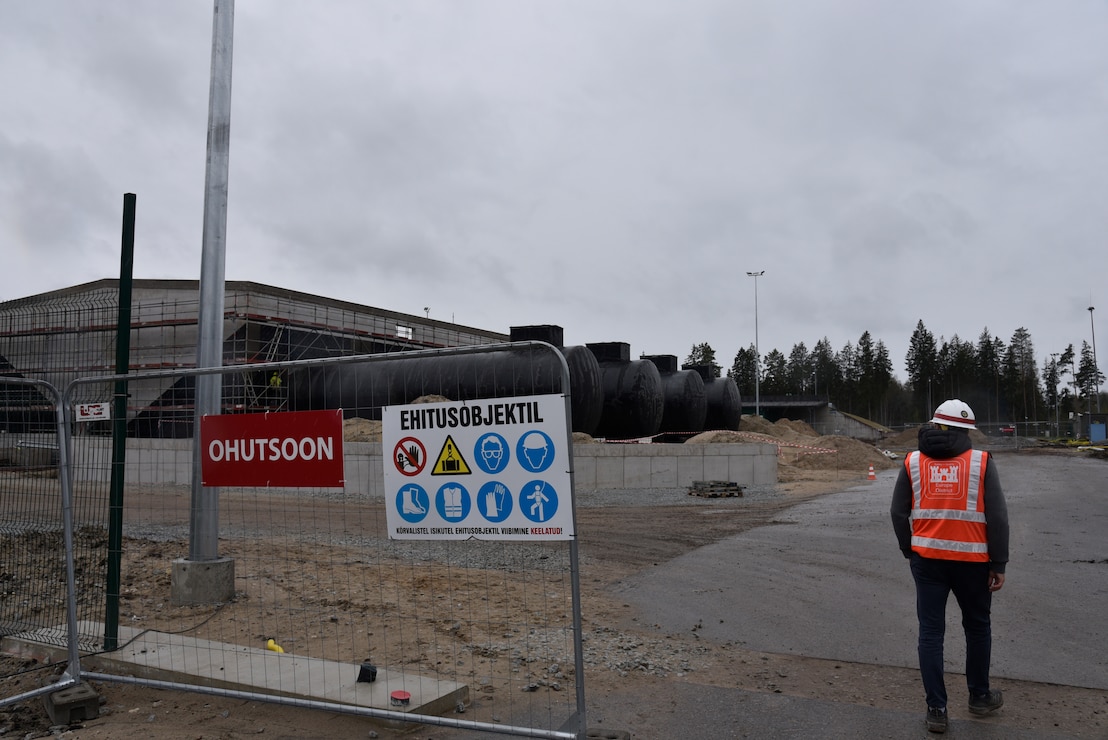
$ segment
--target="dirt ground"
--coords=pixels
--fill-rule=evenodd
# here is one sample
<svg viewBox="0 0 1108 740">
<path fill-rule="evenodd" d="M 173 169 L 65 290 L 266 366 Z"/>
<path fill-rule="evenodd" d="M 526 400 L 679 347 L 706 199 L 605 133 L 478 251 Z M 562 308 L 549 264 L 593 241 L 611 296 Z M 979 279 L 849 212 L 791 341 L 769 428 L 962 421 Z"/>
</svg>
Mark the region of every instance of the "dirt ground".
<svg viewBox="0 0 1108 740">
<path fill-rule="evenodd" d="M 849 488 L 866 479 L 869 465 L 888 470 L 898 464 L 873 446 L 837 438 L 815 437 L 813 432 L 781 426 L 756 429 L 749 427 L 737 434 L 762 435 L 782 443 L 779 496 L 742 501 L 728 516 L 706 516 L 706 507 L 689 503 L 662 507 L 586 507 L 577 509 L 583 567 L 581 576 L 583 634 L 602 641 L 605 636 L 634 641 L 639 651 L 653 656 L 660 669 L 644 670 L 623 664 L 593 665 L 585 674 L 586 695 L 600 701 L 616 692 L 634 691 L 645 711 L 664 707 L 673 681 L 911 711 L 919 709 L 921 696 L 917 671 L 902 668 L 824 660 L 746 650 L 734 644 L 706 644 L 696 633 L 695 624 L 680 634 L 660 634 L 655 625 L 641 624 L 610 590 L 620 580 L 702 546 L 772 521 L 777 513 L 801 501 Z M 340 737 L 352 738 L 403 737 L 413 740 L 458 740 L 479 736 L 475 733 L 434 727 L 391 729 L 359 717 L 112 683 L 94 683 L 102 701 L 100 717 L 70 726 L 51 728 L 48 716 L 38 700 L 0 709 L 0 737 L 231 739 L 260 735 L 277 738 Z M 1021 713 L 1020 726 L 1079 737 L 1103 737 L 1108 720 L 1107 692 L 1036 683 L 1005 681 L 1005 689 L 1019 692 L 1021 705 L 1004 711 Z M 139 551 L 125 572 L 134 573 L 144 559 L 153 563 L 146 582 L 130 586 L 138 599 L 144 589 L 167 587 L 163 559 Z M 31 663 L 0 655 L 0 676 L 10 676 Z M 7 695 L 19 681 L 24 689 L 41 680 L 41 671 L 0 683 Z M 494 721 L 494 716 L 476 704 L 458 719 Z M 893 449 L 915 449 L 911 439 L 885 441 Z M 609 712 L 605 726 L 618 729 Z M 631 737 L 649 738 L 638 730 Z M 1098 716 L 1099 728 L 1089 721 Z"/>
</svg>

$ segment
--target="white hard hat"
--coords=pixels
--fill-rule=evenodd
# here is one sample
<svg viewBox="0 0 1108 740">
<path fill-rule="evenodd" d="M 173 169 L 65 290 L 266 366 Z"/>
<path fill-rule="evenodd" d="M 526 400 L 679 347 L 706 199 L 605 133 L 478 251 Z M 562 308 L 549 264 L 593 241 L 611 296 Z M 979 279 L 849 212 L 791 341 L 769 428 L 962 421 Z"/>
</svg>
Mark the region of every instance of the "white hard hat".
<svg viewBox="0 0 1108 740">
<path fill-rule="evenodd" d="M 931 421 L 932 423 L 975 430 L 975 415 L 971 408 L 965 403 L 957 399 L 951 399 L 944 402 L 938 406 Z"/>
</svg>

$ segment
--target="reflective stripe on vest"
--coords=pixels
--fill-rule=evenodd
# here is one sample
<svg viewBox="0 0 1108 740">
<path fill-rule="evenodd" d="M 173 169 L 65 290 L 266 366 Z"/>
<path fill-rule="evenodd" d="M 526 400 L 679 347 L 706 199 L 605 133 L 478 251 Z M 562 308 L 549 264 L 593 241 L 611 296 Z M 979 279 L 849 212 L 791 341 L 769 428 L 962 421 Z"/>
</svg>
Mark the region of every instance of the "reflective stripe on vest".
<svg viewBox="0 0 1108 740">
<path fill-rule="evenodd" d="M 986 530 L 986 517 L 983 507 L 984 473 L 988 458 L 982 451 L 970 450 L 954 458 L 946 459 L 929 458 L 918 451 L 911 452 L 904 461 L 913 489 L 913 503 L 911 515 L 912 533 L 912 549 L 925 557 L 980 562 L 988 562 L 988 550 Z M 929 496 L 924 497 L 925 477 Z"/>
</svg>

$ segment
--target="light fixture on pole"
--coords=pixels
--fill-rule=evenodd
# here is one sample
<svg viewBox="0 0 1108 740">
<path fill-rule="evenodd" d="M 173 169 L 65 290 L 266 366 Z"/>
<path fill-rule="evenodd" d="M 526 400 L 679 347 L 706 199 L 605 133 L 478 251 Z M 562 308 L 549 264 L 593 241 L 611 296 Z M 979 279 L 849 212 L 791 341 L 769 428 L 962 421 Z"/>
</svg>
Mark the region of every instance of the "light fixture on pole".
<svg viewBox="0 0 1108 740">
<path fill-rule="evenodd" d="M 1089 306 L 1088 310 L 1090 314 L 1090 320 L 1092 336 L 1093 370 L 1093 377 L 1095 389 L 1097 405 L 1097 414 L 1101 411 L 1100 405 L 1099 386 L 1099 372 L 1096 355 L 1095 334 L 1095 327 L 1093 319 L 1094 306 Z"/>
<path fill-rule="evenodd" d="M 750 271 L 746 272 L 747 275 L 754 278 L 755 294 L 755 415 L 760 417 L 760 355 L 758 335 L 758 288 L 757 290 L 758 277 L 764 275 L 764 270 L 759 271 Z"/>
</svg>

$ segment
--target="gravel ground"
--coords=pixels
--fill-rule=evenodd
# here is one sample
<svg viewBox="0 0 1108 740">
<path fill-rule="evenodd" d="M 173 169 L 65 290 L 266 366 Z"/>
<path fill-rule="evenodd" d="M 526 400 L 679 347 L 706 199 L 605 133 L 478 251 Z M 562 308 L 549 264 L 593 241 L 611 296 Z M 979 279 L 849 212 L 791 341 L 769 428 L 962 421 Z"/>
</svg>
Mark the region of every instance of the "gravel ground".
<svg viewBox="0 0 1108 740">
<path fill-rule="evenodd" d="M 865 484 L 864 470 L 828 479 L 746 488 L 739 498 L 699 498 L 680 488 L 657 491 L 578 490 L 577 495 L 585 616 L 583 636 L 590 726 L 609 727 L 640 740 L 667 737 L 736 737 L 767 738 L 833 736 L 920 737 L 918 673 L 914 669 L 878 662 L 835 660 L 749 647 L 734 634 L 720 637 L 692 615 L 652 618 L 649 610 L 634 606 L 629 595 L 637 575 L 672 569 L 676 559 L 764 524 L 787 524 L 781 513 L 798 502 L 818 502 L 821 495 Z M 60 728 L 52 732 L 12 714 L 13 730 L 20 737 L 58 735 L 75 738 L 229 740 L 262 734 L 274 737 L 394 737 L 409 740 L 468 740 L 488 734 L 425 727 L 402 733 L 368 726 L 363 719 L 117 685 L 102 686 L 106 714 L 80 728 Z M 1108 691 L 1014 680 L 1003 684 L 1012 701 L 998 722 L 978 723 L 956 714 L 953 731 L 961 738 L 1108 738 Z M 417 550 L 426 559 L 456 562 L 464 550 L 475 563 L 511 570 L 527 557 L 543 558 L 543 569 L 561 569 L 566 546 L 530 548 L 510 543 L 461 549 L 441 542 L 428 549 Z M 329 541 L 362 546 L 387 543 L 379 533 L 366 534 L 364 524 L 350 521 L 348 529 L 333 534 Z M 460 718 L 506 722 L 513 719 L 482 698 Z M 533 664 L 537 682 L 566 684 L 564 664 Z M 148 532 L 166 539 L 180 539 L 183 529 L 148 523 Z M 883 501 L 892 484 L 884 478 L 871 488 Z M 999 458 L 1002 471 L 1016 473 L 1011 452 Z M 323 495 L 315 500 L 342 508 L 343 501 Z M 564 636 L 551 633 L 550 642 L 556 645 Z M 1036 485 L 1061 478 L 1052 476 L 1036 480 Z"/>
</svg>

